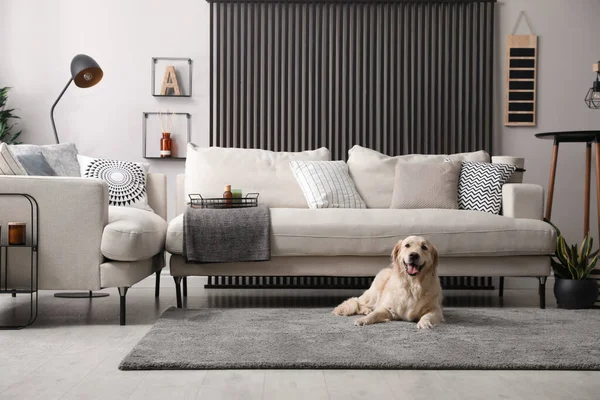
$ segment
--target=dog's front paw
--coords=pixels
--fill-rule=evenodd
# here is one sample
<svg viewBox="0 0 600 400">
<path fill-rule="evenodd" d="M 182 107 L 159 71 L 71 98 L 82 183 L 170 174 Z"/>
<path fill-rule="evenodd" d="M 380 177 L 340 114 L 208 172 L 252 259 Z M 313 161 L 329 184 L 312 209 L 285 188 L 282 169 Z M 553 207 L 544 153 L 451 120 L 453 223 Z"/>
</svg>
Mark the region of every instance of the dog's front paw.
<svg viewBox="0 0 600 400">
<path fill-rule="evenodd" d="M 429 319 L 421 318 L 417 324 L 417 328 L 420 329 L 429 329 L 433 328 L 434 325 Z"/>
<path fill-rule="evenodd" d="M 349 315 L 347 312 L 347 306 L 346 308 L 343 304 L 333 308 L 335 309 L 331 312 L 335 315 L 340 316 L 345 316 Z"/>
<path fill-rule="evenodd" d="M 363 326 L 368 324 L 368 320 L 367 317 L 363 317 L 354 321 L 354 325 L 357 326 Z"/>
</svg>

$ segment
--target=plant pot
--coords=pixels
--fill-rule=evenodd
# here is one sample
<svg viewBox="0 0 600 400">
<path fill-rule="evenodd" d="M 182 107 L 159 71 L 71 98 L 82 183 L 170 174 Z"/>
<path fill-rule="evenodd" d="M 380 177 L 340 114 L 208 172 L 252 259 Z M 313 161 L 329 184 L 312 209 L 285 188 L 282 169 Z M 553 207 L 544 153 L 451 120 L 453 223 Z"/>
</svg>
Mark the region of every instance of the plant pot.
<svg viewBox="0 0 600 400">
<path fill-rule="evenodd" d="M 554 292 L 557 302 L 559 308 L 570 309 L 583 309 L 592 307 L 597 300 L 598 296 L 598 285 L 596 280 L 590 279 L 579 280 L 555 278 Z"/>
</svg>

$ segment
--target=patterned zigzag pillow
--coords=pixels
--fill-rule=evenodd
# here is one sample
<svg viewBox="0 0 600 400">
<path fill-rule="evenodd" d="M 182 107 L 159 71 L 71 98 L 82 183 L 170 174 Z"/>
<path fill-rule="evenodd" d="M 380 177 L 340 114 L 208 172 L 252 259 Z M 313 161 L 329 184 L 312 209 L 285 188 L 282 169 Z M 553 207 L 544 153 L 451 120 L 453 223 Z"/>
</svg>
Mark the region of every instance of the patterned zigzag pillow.
<svg viewBox="0 0 600 400">
<path fill-rule="evenodd" d="M 80 155 L 76 155 L 80 165 L 81 176 L 87 178 L 97 178 L 102 179 L 107 182 L 109 193 L 109 205 L 114 206 L 121 206 L 137 208 L 153 212 L 152 208 L 148 204 L 146 188 L 146 183 L 149 164 L 87 157 Z"/>
<path fill-rule="evenodd" d="M 510 178 L 515 171 L 517 167 L 513 165 L 462 161 L 462 165 L 459 179 L 458 192 L 458 201 L 459 209 L 468 210 L 481 211 L 495 214 L 499 214 L 502 202 L 502 187 Z M 455 162 L 457 161 L 447 158 L 445 162 Z"/>
</svg>

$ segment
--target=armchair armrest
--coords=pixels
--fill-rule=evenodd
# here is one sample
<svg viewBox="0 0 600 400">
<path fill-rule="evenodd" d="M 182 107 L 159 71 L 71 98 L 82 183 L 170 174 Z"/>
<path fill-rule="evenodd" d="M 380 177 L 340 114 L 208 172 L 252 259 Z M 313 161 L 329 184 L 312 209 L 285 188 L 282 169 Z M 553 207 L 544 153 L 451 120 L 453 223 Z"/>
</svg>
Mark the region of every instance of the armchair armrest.
<svg viewBox="0 0 600 400">
<path fill-rule="evenodd" d="M 502 190 L 502 215 L 513 218 L 524 218 L 541 220 L 543 216 L 544 192 L 541 186 L 533 184 L 504 184 Z"/>
<path fill-rule="evenodd" d="M 103 180 L 72 177 L 8 176 L 0 176 L 0 193 L 25 193 L 34 197 L 39 204 L 39 289 L 58 290 L 62 289 L 75 290 L 100 290 L 100 265 L 104 259 L 100 249 L 103 230 L 108 221 L 108 186 Z M 11 197 L 0 197 L 0 223 L 4 224 L 9 219 L 13 221 L 27 221 L 30 209 Z M 31 227 L 26 227 L 29 233 Z"/>
<path fill-rule="evenodd" d="M 149 206 L 154 210 L 154 212 L 165 220 L 167 220 L 167 188 L 166 175 L 157 173 L 148 173 L 146 185 Z"/>
</svg>

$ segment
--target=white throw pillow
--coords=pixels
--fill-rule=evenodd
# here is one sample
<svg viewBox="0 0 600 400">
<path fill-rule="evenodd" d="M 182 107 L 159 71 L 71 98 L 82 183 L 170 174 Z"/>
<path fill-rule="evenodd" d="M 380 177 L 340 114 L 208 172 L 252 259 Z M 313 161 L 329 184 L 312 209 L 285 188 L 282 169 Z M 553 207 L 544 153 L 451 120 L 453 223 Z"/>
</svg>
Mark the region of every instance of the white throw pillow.
<svg viewBox="0 0 600 400">
<path fill-rule="evenodd" d="M 458 201 L 459 209 L 479 211 L 495 214 L 499 214 L 502 203 L 502 187 L 510 178 L 517 168 L 515 165 L 462 161 L 462 165 L 460 173 L 458 189 Z M 445 162 L 452 162 L 457 160 L 446 159 Z"/>
<path fill-rule="evenodd" d="M 358 208 L 365 209 L 366 205 L 356 190 L 353 182 L 349 175 L 347 164 L 343 161 L 291 161 L 290 166 L 298 182 L 311 209 L 326 208 Z"/>
<path fill-rule="evenodd" d="M 447 155 L 407 155 L 391 157 L 374 150 L 355 145 L 349 151 L 348 164 L 350 175 L 354 182 L 358 192 L 364 200 L 368 208 L 390 208 L 394 183 L 395 169 L 397 162 L 416 163 L 434 163 L 443 162 L 447 158 L 488 163 L 491 159 L 485 151 Z"/>
<path fill-rule="evenodd" d="M 113 206 L 123 206 L 136 208 L 153 212 L 152 208 L 148 204 L 146 185 L 149 163 L 143 163 L 86 157 L 81 155 L 76 155 L 80 166 L 81 176 L 87 178 L 97 178 L 102 179 L 108 183 L 109 195 L 109 204 Z"/>
<path fill-rule="evenodd" d="M 0 143 L 0 175 L 28 175 L 24 168 L 13 154 L 5 143 Z"/>
<path fill-rule="evenodd" d="M 213 147 L 203 148 L 191 143 L 188 146 L 185 170 L 185 201 L 189 201 L 188 194 L 199 194 L 205 197 L 222 197 L 225 185 L 231 185 L 233 189 L 241 189 L 243 197 L 250 192 L 259 193 L 259 203 L 270 207 L 287 208 L 307 208 L 304 196 L 294 177 L 289 165 L 290 161 L 298 160 L 307 161 L 330 161 L 330 153 L 328 149 L 322 148 L 313 151 L 293 152 L 276 152 L 258 149 L 227 148 Z"/>
</svg>

